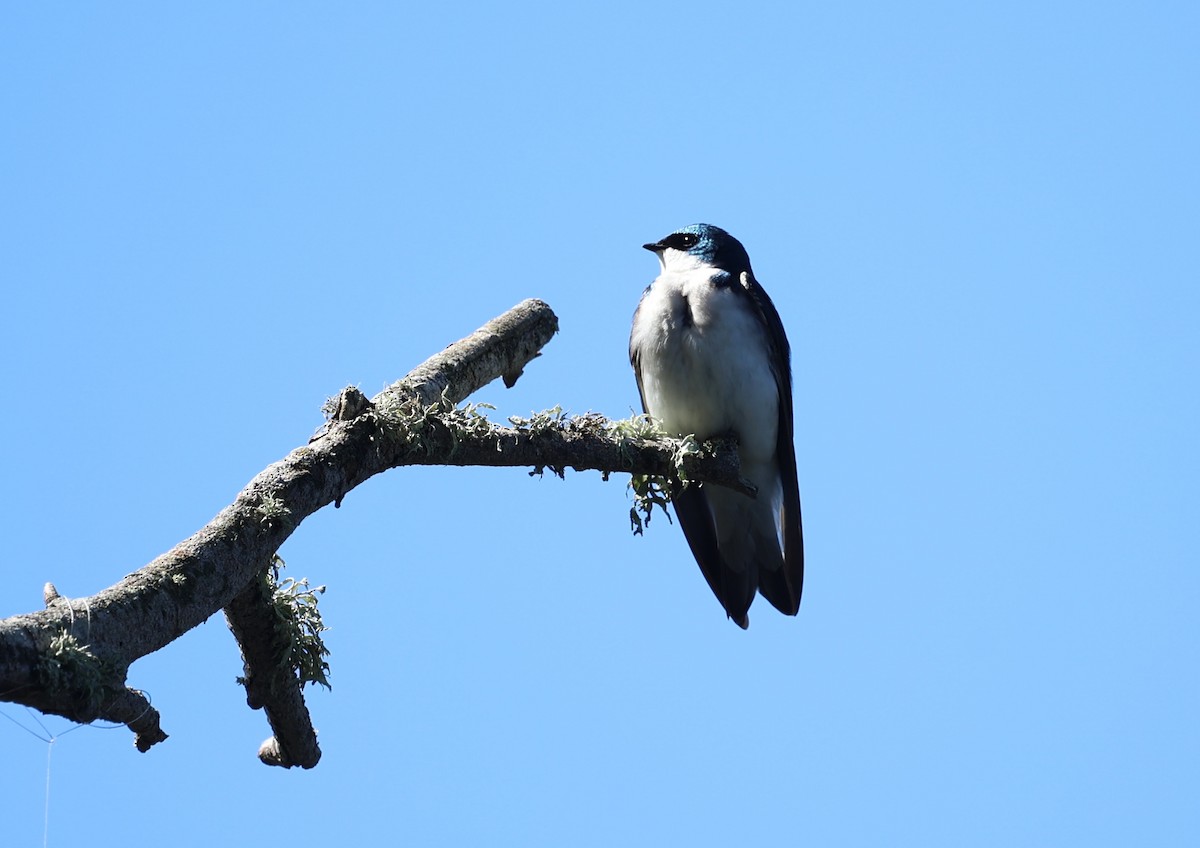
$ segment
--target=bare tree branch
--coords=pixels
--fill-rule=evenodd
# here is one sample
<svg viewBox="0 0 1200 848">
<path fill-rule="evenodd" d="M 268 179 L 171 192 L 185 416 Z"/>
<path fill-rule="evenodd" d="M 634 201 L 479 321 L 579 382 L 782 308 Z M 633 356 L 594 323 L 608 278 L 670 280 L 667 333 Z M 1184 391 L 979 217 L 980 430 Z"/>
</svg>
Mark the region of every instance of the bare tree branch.
<svg viewBox="0 0 1200 848">
<path fill-rule="evenodd" d="M 262 579 L 253 579 L 225 608 L 226 619 L 241 649 L 245 668 L 242 680 L 247 693 L 247 703 L 253 709 L 264 709 L 274 735 L 260 746 L 259 757 L 267 764 L 287 767 L 296 766 L 311 768 L 317 764 L 321 754 L 312 722 L 304 701 L 301 683 L 287 661 L 288 645 L 275 625 L 277 620 L 270 583 Z"/>
<path fill-rule="evenodd" d="M 276 670 L 279 649 L 264 632 L 270 623 L 260 577 L 280 546 L 306 517 L 330 503 L 338 505 L 349 491 L 378 472 L 405 465 L 526 466 L 562 474 L 565 468 L 675 477 L 720 484 L 753 494 L 753 488 L 740 477 L 736 451 L 727 444 L 711 453 L 685 449 L 678 440 L 655 438 L 650 431 L 621 430 L 597 414 L 573 418 L 553 414 L 501 428 L 484 419 L 477 409 L 454 406 L 498 376 L 510 387 L 557 331 L 557 318 L 546 303 L 529 299 L 434 356 L 369 401 L 355 389 L 346 389 L 326 408 L 330 419 L 314 439 L 260 472 L 229 505 L 197 533 L 111 587 L 85 599 L 66 600 L 49 584 L 44 593 L 47 609 L 0 620 L 0 698 L 82 722 L 104 719 L 125 723 L 136 733 L 140 751 L 164 739 L 157 713 L 141 693 L 125 685 L 129 664 L 163 647 L 224 608 L 243 649 L 249 705 L 266 707 L 274 735 L 259 754 L 269 764 L 313 766 L 320 755 L 297 679 L 282 680 Z"/>
</svg>

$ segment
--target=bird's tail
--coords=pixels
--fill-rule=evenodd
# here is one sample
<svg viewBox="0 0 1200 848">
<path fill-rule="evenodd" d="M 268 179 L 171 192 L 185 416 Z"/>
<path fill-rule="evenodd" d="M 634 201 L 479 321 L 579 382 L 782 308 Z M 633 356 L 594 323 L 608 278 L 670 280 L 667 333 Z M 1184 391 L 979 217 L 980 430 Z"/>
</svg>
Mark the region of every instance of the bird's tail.
<svg viewBox="0 0 1200 848">
<path fill-rule="evenodd" d="M 797 615 L 800 604 L 804 573 L 804 550 L 798 490 L 796 486 L 785 485 L 779 512 L 779 534 L 783 547 L 783 556 L 778 568 L 761 568 L 759 574 L 759 591 L 777 610 L 787 615 Z"/>
</svg>

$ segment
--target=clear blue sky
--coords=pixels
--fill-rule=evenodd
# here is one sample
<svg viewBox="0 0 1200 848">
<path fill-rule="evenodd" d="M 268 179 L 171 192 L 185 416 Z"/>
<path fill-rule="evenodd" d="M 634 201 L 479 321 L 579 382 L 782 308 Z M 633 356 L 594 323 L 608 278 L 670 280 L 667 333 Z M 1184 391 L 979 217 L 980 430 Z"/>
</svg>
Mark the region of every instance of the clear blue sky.
<svg viewBox="0 0 1200 848">
<path fill-rule="evenodd" d="M 0 232 L 4 566 L 0 616 L 36 609 L 46 579 L 73 598 L 98 592 L 201 527 L 259 470 L 308 439 L 325 398 L 354 383 L 370 394 L 521 299 L 540 296 L 557 310 L 562 330 L 515 388 L 481 391 L 499 419 L 555 405 L 625 417 L 638 401 L 625 353 L 630 316 L 657 263 L 640 245 L 694 220 L 721 224 L 743 240 L 790 333 L 795 360 L 797 443 L 809 564 L 804 606 L 795 620 L 756 603 L 746 634 L 724 619 L 675 527 L 657 519 L 644 539 L 629 535 L 624 482 L 586 474 L 537 481 L 520 470 L 402 469 L 373 480 L 304 524 L 282 551 L 292 573 L 324 584 L 334 689 L 309 696 L 325 757 L 313 772 L 266 769 L 253 756 L 268 727 L 244 705 L 237 649 L 219 617 L 132 668 L 130 683 L 150 692 L 172 739 L 142 756 L 125 730 L 77 729 L 53 745 L 49 844 L 78 844 L 94 826 L 144 844 L 211 845 L 284 838 L 289 844 L 839 846 L 1185 845 L 1200 841 L 1200 559 L 1197 555 L 1200 316 L 1200 7 L 1189 3 L 645 4 L 7 4 L 0 14 Z M 0 720 L 0 797 L 6 845 L 42 844 L 47 744 Z M 0 704 L 4 715 L 35 727 L 25 709 Z"/>
</svg>

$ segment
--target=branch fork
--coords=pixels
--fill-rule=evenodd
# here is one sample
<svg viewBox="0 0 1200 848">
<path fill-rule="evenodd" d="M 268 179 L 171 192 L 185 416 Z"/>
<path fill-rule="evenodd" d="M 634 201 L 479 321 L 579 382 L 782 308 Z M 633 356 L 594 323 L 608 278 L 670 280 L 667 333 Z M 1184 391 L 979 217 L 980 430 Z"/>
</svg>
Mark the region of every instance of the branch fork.
<svg viewBox="0 0 1200 848">
<path fill-rule="evenodd" d="M 528 299 L 434 356 L 371 399 L 350 387 L 326 404 L 327 422 L 309 442 L 260 472 L 230 504 L 194 535 L 109 588 L 89 598 L 69 601 L 50 583 L 43 590 L 45 609 L 0 620 L 0 699 L 83 722 L 103 719 L 128 725 L 141 752 L 166 739 L 159 716 L 141 691 L 126 686 L 127 669 L 134 661 L 161 648 L 222 609 L 242 651 L 248 705 L 265 710 L 273 735 L 260 748 L 259 758 L 270 765 L 313 767 L 321 754 L 296 672 L 283 663 L 268 583 L 262 578 L 280 547 L 306 517 L 331 503 L 338 507 L 347 493 L 373 475 L 403 465 L 477 465 L 546 468 L 561 476 L 566 468 L 647 475 L 724 485 L 752 495 L 755 489 L 741 477 L 736 451 L 728 442 L 709 450 L 680 453 L 680 442 L 646 433 L 631 435 L 597 414 L 571 418 L 558 413 L 537 424 L 515 418 L 511 427 L 496 426 L 478 414 L 478 407 L 456 407 L 479 388 L 500 377 L 510 387 L 558 330 L 557 318 L 546 303 Z"/>
</svg>

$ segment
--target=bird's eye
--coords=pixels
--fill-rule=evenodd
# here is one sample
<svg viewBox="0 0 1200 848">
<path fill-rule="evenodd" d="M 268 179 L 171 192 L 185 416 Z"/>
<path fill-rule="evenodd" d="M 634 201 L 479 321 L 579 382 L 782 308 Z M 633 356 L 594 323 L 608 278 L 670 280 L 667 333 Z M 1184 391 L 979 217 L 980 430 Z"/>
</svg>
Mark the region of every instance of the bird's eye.
<svg viewBox="0 0 1200 848">
<path fill-rule="evenodd" d="M 685 251 L 696 245 L 700 239 L 695 233 L 685 232 L 683 233 L 674 233 L 664 239 L 662 243 L 667 247 Z"/>
</svg>

